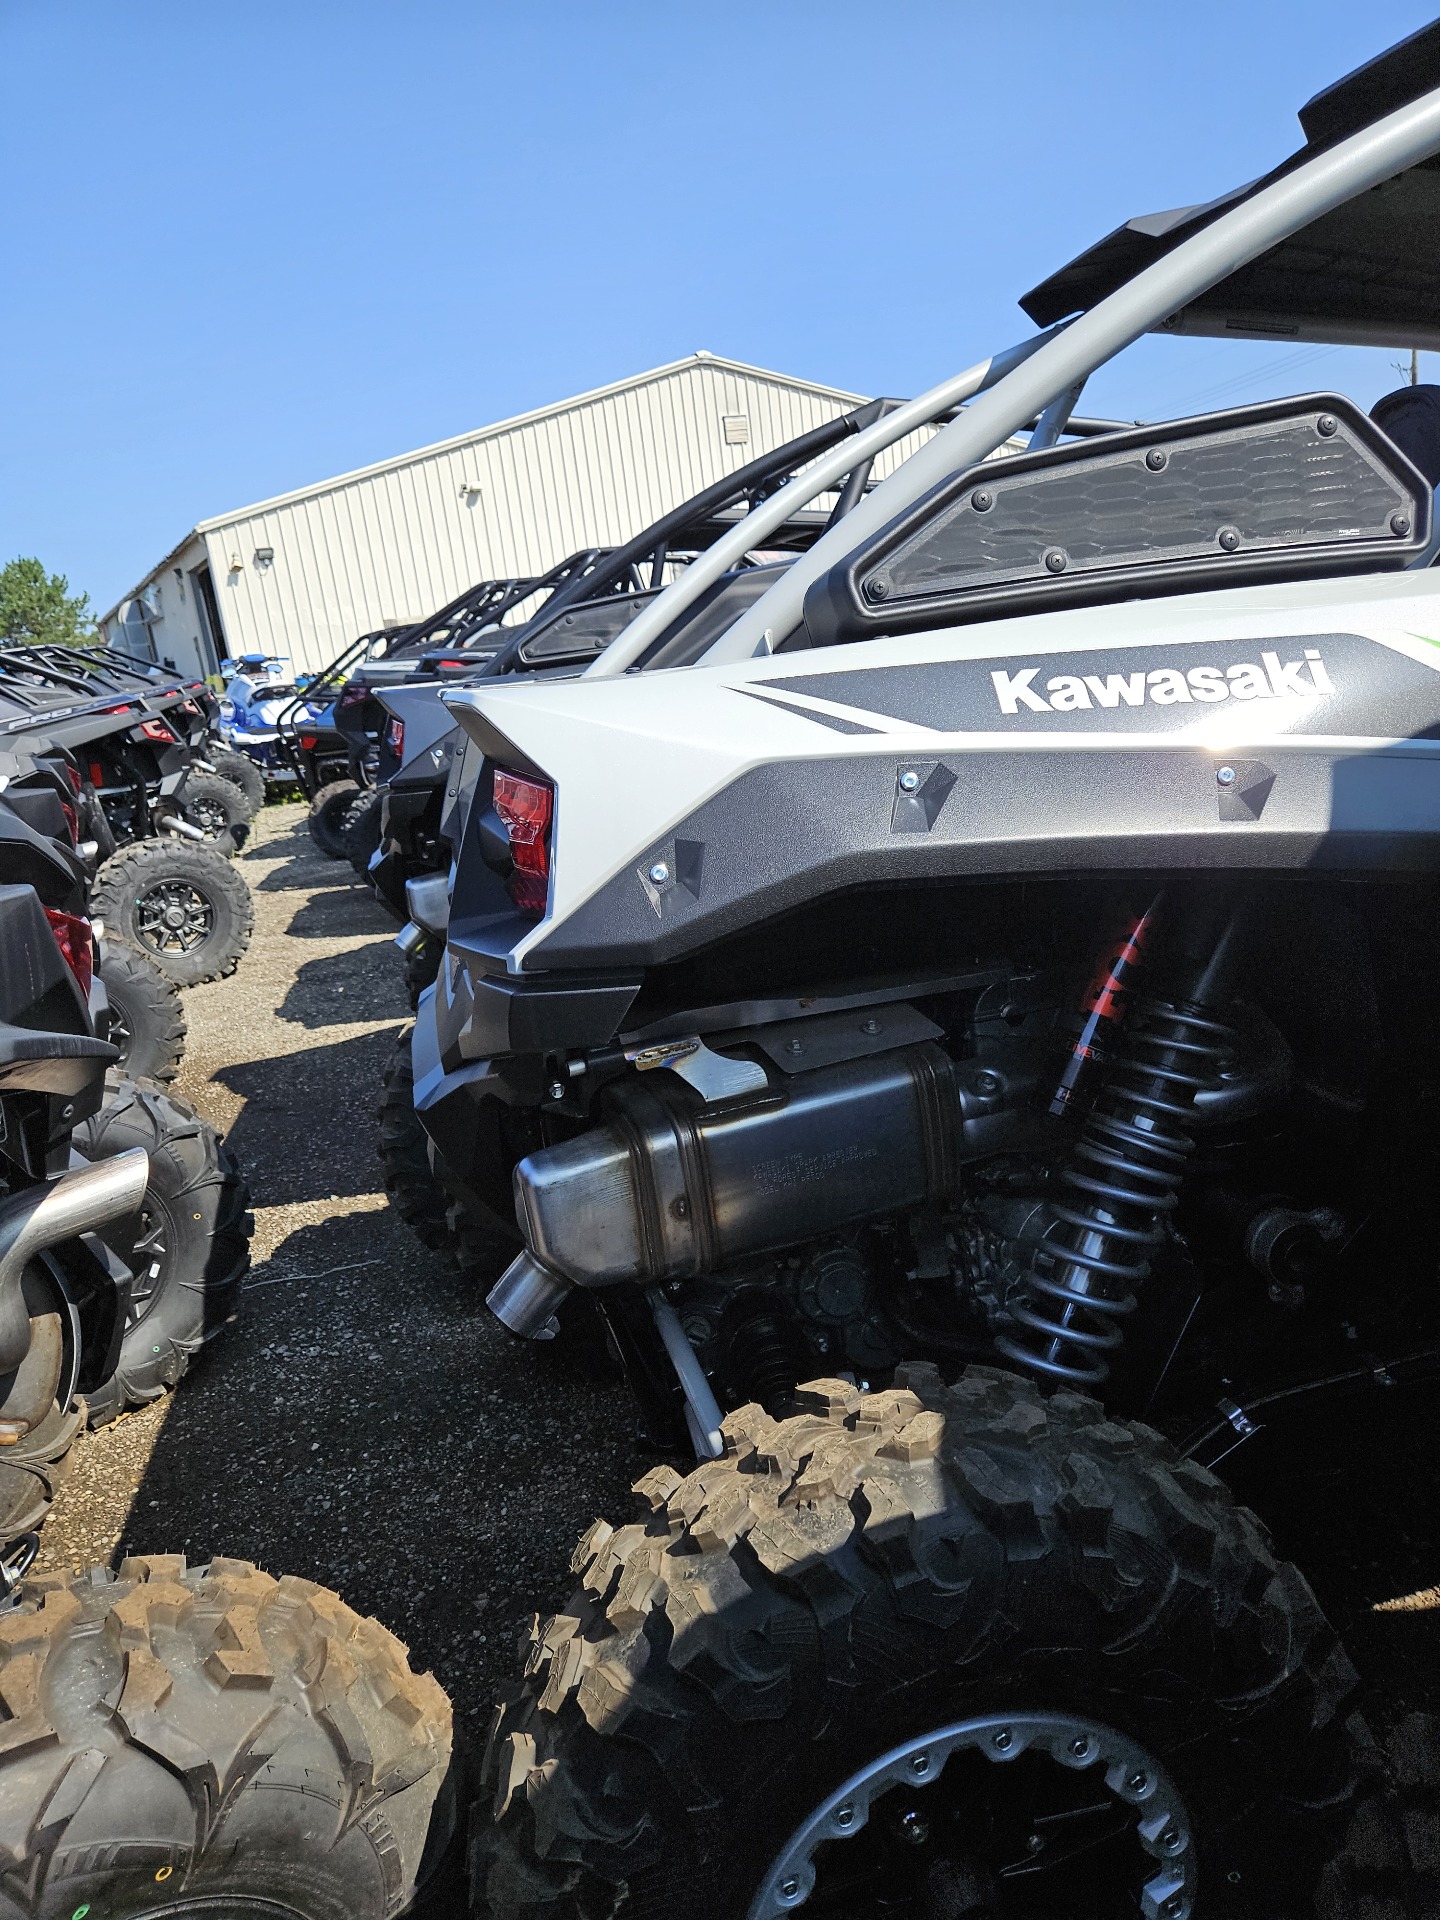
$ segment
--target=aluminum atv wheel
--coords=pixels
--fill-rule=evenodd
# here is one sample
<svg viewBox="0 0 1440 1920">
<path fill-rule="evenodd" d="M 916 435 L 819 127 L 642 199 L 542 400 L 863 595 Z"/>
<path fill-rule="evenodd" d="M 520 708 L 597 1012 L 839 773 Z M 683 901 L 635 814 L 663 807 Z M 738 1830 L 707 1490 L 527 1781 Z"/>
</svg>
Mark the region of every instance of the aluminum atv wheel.
<svg viewBox="0 0 1440 1920">
<path fill-rule="evenodd" d="M 182 817 L 205 835 L 207 844 L 230 857 L 243 846 L 248 836 L 252 811 L 245 793 L 233 781 L 218 774 L 190 772 L 186 777 L 180 806 Z"/>
<path fill-rule="evenodd" d="M 125 1559 L 118 1570 L 27 1578 L 0 1620 L 0 1860 L 0 1920 L 316 1920 L 383 1920 L 420 1911 L 416 1896 L 449 1894 L 432 1912 L 455 1913 L 460 1903 L 443 1882 L 454 1853 L 455 1797 L 451 1704 L 433 1676 L 412 1672 L 400 1641 L 308 1579 L 272 1578 L 244 1560 L 222 1559 L 191 1569 L 180 1555 Z"/>
<path fill-rule="evenodd" d="M 121 1238 L 108 1229 L 101 1233 L 134 1273 L 118 1364 L 111 1376 L 87 1395 L 91 1425 L 106 1424 L 125 1408 L 157 1399 L 178 1382 L 201 1347 L 234 1321 L 249 1260 L 249 1241 L 253 1226 L 248 1187 L 216 1130 L 171 1092 L 111 1077 L 102 1110 L 75 1130 L 74 1146 L 88 1161 L 102 1160 L 139 1145 L 150 1155 L 150 1173 L 139 1221 Z"/>
<path fill-rule="evenodd" d="M 117 941 L 109 941 L 99 973 L 109 1001 L 109 1026 L 105 1037 L 119 1049 L 118 1069 L 128 1078 L 173 1082 L 183 1059 L 187 1028 L 179 989 L 151 957 Z"/>
<path fill-rule="evenodd" d="M 119 940 L 151 956 L 169 978 L 182 987 L 232 974 L 249 943 L 253 929 L 253 905 L 246 882 L 228 861 L 210 849 L 165 838 L 137 843 L 122 849 L 100 866 L 92 889 L 91 908 Z"/>
<path fill-rule="evenodd" d="M 340 778 L 320 788 L 311 802 L 308 819 L 309 832 L 315 844 L 329 859 L 345 859 L 344 824 L 351 805 L 362 790 L 358 781 Z"/>
<path fill-rule="evenodd" d="M 267 788 L 265 777 L 259 766 L 245 754 L 235 749 L 206 749 L 204 756 L 209 760 L 218 775 L 233 783 L 244 794 L 252 821 L 266 802 Z"/>
<path fill-rule="evenodd" d="M 726 1457 L 684 1477 L 660 1466 L 638 1483 L 649 1517 L 619 1530 L 597 1521 L 572 1562 L 582 1581 L 561 1615 L 535 1626 L 524 1682 L 499 1713 L 485 1767 L 489 1802 L 477 1809 L 476 1880 L 497 1915 L 593 1920 L 612 1913 L 657 1920 L 682 1906 L 692 1920 L 862 1916 L 1188 1920 L 1203 1884 L 1205 1914 L 1221 1914 L 1235 1884 L 1265 1912 L 1264 1870 L 1277 1867 L 1287 1899 L 1302 1885 L 1309 1823 L 1332 1829 L 1349 1770 L 1339 1710 L 1355 1676 L 1299 1573 L 1274 1559 L 1261 1526 L 1215 1480 L 1143 1427 L 1110 1421 L 1096 1402 L 977 1367 L 947 1390 L 931 1366 L 901 1368 L 894 1390 L 866 1394 L 839 1380 L 802 1388 L 798 1415 L 777 1422 L 752 1405 L 726 1418 Z"/>
</svg>

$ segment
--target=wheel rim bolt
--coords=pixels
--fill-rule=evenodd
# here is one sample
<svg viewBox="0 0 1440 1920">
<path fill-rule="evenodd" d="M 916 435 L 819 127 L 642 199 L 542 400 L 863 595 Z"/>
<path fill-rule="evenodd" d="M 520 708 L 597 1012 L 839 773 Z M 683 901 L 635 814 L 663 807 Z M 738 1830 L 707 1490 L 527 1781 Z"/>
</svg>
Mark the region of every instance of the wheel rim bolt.
<svg viewBox="0 0 1440 1920">
<path fill-rule="evenodd" d="M 837 1825 L 843 1828 L 847 1828 L 853 1824 L 855 1816 L 854 1807 L 847 1803 L 837 1809 L 835 1817 Z"/>
<path fill-rule="evenodd" d="M 791 1876 L 781 1882 L 780 1889 L 781 1895 L 787 1899 L 793 1899 L 800 1889 L 800 1883 L 797 1877 Z"/>
<path fill-rule="evenodd" d="M 919 1754 L 912 1758 L 910 1763 L 912 1772 L 919 1777 L 928 1773 L 930 1765 L 929 1755 Z"/>
<path fill-rule="evenodd" d="M 1181 1844 L 1181 1835 L 1173 1828 L 1167 1828 L 1160 1837 L 1160 1845 L 1167 1851 L 1177 1851 Z"/>
<path fill-rule="evenodd" d="M 993 1736 L 993 1744 L 996 1750 L 1003 1752 L 1008 1751 L 1013 1744 L 1013 1735 L 1009 1729 L 1001 1729 Z"/>
<path fill-rule="evenodd" d="M 1138 1794 L 1143 1793 L 1149 1786 L 1149 1776 L 1144 1772 L 1138 1770 L 1129 1777 L 1127 1784 L 1131 1792 Z"/>
<path fill-rule="evenodd" d="M 1071 1741 L 1069 1750 L 1075 1758 L 1084 1758 L 1089 1754 L 1090 1746 L 1088 1738 L 1084 1736 L 1080 1736 Z"/>
</svg>

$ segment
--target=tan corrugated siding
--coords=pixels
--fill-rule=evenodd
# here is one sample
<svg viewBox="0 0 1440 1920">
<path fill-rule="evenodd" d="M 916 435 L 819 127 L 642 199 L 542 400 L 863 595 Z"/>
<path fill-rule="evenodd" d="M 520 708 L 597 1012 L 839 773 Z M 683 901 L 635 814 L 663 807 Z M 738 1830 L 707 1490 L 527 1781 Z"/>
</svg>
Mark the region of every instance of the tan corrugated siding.
<svg viewBox="0 0 1440 1920">
<path fill-rule="evenodd" d="M 292 496 L 206 526 L 205 536 L 231 650 L 284 652 L 297 669 L 319 667 L 358 634 L 391 619 L 419 619 L 485 576 L 542 572 L 579 547 L 619 543 L 705 485 L 853 405 L 852 397 L 710 359 L 697 359 L 620 388 Z M 732 446 L 723 440 L 722 415 L 739 413 L 749 419 L 749 442 Z M 265 545 L 274 549 L 274 563 L 257 568 L 252 553 Z M 468 481 L 482 488 L 472 501 L 461 490 Z"/>
</svg>

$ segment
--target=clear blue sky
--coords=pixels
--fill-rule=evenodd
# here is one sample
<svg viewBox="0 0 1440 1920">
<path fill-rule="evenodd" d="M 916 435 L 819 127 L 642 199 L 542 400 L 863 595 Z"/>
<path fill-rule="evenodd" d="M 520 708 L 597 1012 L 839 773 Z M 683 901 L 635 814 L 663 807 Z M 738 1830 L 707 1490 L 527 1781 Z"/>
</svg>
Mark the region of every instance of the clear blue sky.
<svg viewBox="0 0 1440 1920">
<path fill-rule="evenodd" d="M 1129 214 L 1205 199 L 1263 171 L 1299 143 L 1295 111 L 1310 94 L 1433 16 L 1424 0 L 1096 0 L 999 6 L 955 0 L 736 0 L 707 8 L 677 0 L 238 0 L 0 0 L 3 453 L 0 457 L 0 558 L 35 552 L 105 608 L 198 519 L 600 385 L 700 347 L 861 392 L 907 394 L 1030 330 L 1014 303 L 1023 290 Z M 1086 406 L 1145 418 L 1334 383 L 1367 402 L 1397 381 L 1384 355 L 1155 340 L 1091 384 Z"/>
</svg>

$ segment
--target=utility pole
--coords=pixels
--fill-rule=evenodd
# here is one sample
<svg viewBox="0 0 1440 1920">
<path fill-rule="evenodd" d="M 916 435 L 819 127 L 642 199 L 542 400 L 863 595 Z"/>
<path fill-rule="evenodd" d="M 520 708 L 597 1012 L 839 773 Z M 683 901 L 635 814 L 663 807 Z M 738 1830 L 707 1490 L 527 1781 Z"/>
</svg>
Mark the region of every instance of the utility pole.
<svg viewBox="0 0 1440 1920">
<path fill-rule="evenodd" d="M 1412 348 L 1410 358 L 1410 383 L 1412 387 L 1419 385 L 1419 360 L 1418 349 Z"/>
</svg>

